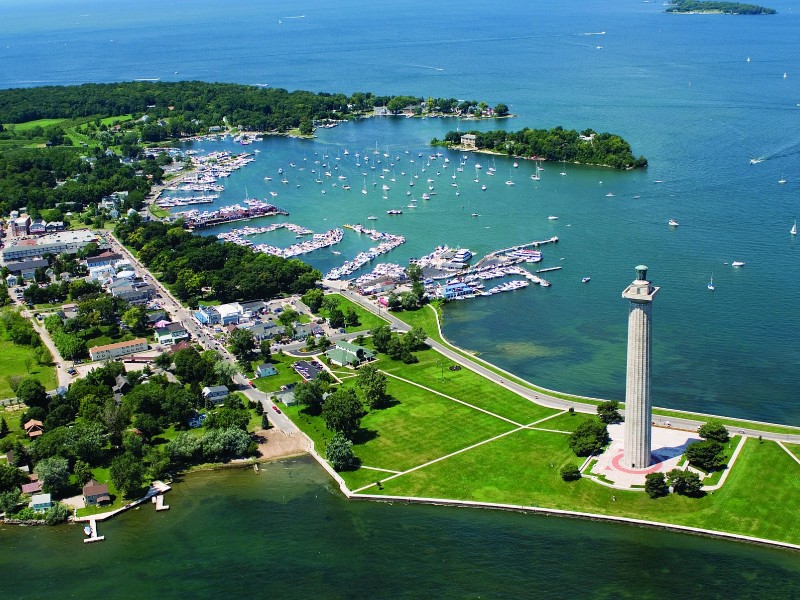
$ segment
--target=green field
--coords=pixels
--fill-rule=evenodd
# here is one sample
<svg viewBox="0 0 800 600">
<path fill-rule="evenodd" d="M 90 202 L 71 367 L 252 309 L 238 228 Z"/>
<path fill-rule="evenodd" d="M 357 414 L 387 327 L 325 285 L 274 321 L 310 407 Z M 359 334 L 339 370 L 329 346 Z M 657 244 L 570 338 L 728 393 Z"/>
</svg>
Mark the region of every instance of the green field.
<svg viewBox="0 0 800 600">
<path fill-rule="evenodd" d="M 52 125 L 56 125 L 65 121 L 67 119 L 59 118 L 48 118 L 44 119 L 40 119 L 21 123 L 11 124 L 4 124 L 5 129 L 22 132 L 38 127 L 44 128 Z"/>
<path fill-rule="evenodd" d="M 254 385 L 261 391 L 266 393 L 280 390 L 281 386 L 302 381 L 302 379 L 292 367 L 294 363 L 303 359 L 280 354 L 273 354 L 270 361 L 276 368 L 279 374 L 268 377 L 252 379 Z M 244 375 L 253 378 L 253 372 L 249 372 Z M 253 361 L 255 365 L 261 364 L 261 361 Z"/>
<path fill-rule="evenodd" d="M 359 325 L 345 327 L 346 333 L 371 330 L 381 325 L 387 325 L 386 321 L 368 310 L 339 294 L 330 294 L 329 297 L 336 298 L 339 302 L 339 307 L 344 313 L 352 308 L 357 313 L 359 320 Z M 328 310 L 321 309 L 317 314 L 326 318 L 329 318 Z"/>
<path fill-rule="evenodd" d="M 1 322 L 0 324 L 0 398 L 11 398 L 15 395 L 8 381 L 9 376 L 34 377 L 42 383 L 46 389 L 51 390 L 57 388 L 57 382 L 54 365 L 39 365 L 35 359 L 34 351 L 31 347 L 14 344 L 9 338 Z"/>
</svg>

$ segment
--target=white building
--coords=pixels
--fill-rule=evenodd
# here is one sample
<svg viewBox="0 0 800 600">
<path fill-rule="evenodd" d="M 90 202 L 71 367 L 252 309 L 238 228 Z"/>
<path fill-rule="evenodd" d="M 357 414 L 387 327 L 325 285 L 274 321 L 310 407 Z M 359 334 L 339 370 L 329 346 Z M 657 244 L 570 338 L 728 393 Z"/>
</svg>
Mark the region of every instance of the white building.
<svg viewBox="0 0 800 600">
<path fill-rule="evenodd" d="M 64 231 L 44 235 L 34 239 L 23 240 L 0 250 L 0 261 L 3 265 L 11 261 L 43 256 L 48 253 L 56 255 L 64 253 L 75 254 L 90 243 L 99 243 L 98 237 L 90 230 L 78 230 L 76 231 Z"/>
<path fill-rule="evenodd" d="M 89 348 L 89 352 L 91 360 L 105 360 L 148 350 L 148 344 L 146 339 L 142 338 L 138 338 L 133 340 Z"/>
</svg>

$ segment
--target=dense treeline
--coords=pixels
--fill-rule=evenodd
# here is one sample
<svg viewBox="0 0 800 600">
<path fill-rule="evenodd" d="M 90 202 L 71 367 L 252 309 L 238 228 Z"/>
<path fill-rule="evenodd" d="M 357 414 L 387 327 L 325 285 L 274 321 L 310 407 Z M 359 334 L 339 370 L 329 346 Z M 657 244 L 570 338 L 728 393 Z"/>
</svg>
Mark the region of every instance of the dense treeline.
<svg viewBox="0 0 800 600">
<path fill-rule="evenodd" d="M 559 126 L 548 130 L 527 128 L 514 132 L 499 130 L 485 132 L 473 131 L 467 132 L 475 135 L 476 148 L 520 157 L 569 162 L 592 165 L 608 166 L 619 169 L 643 167 L 647 166 L 647 160 L 643 157 L 635 158 L 628 142 L 616 135 L 608 133 L 597 133 L 589 129 L 580 133 L 574 130 L 566 130 Z M 460 144 L 462 132 L 450 131 L 445 137 L 444 142 L 434 139 L 432 143 L 449 145 Z"/>
<path fill-rule="evenodd" d="M 109 84 L 86 84 L 78 86 L 52 86 L 0 90 L 0 122 L 19 123 L 46 118 L 65 119 L 123 115 L 146 116 L 145 127 L 150 132 L 142 138 L 159 137 L 154 131 L 159 121 L 163 121 L 164 139 L 194 134 L 211 126 L 233 125 L 255 130 L 281 132 L 320 120 L 337 120 L 348 119 L 372 110 L 376 106 L 386 106 L 390 112 L 397 113 L 408 105 L 423 105 L 426 111 L 459 114 L 479 112 L 489 107 L 483 102 L 458 100 L 453 98 L 424 98 L 412 96 L 381 96 L 357 91 L 351 95 L 277 89 L 227 83 L 209 83 L 197 81 L 177 82 L 125 82 Z M 500 103 L 494 110 L 507 115 L 507 107 Z"/>
<path fill-rule="evenodd" d="M 745 14 L 749 15 L 764 14 L 776 14 L 776 10 L 756 5 L 731 2 L 702 1 L 686 0 L 679 0 L 671 3 L 666 12 L 682 13 L 697 12 L 717 12 L 727 14 Z"/>
<path fill-rule="evenodd" d="M 122 242 L 137 251 L 140 260 L 165 283 L 170 286 L 176 296 L 194 306 L 205 294 L 222 302 L 271 298 L 283 294 L 303 293 L 312 288 L 322 273 L 297 259 L 286 259 L 261 253 L 227 242 L 219 242 L 215 237 L 194 235 L 183 228 L 181 222 L 170 224 L 155 222 L 143 223 L 135 217 L 119 222 L 114 233 Z"/>
<path fill-rule="evenodd" d="M 96 202 L 116 191 L 129 191 L 126 207 L 141 208 L 143 200 L 150 187 L 150 180 L 136 174 L 144 169 L 144 164 L 122 164 L 117 156 L 107 155 L 101 151 L 95 151 L 93 156 L 83 158 L 78 148 L 56 147 L 52 148 L 23 148 L 8 150 L 0 154 L 0 213 L 7 214 L 10 210 L 27 207 L 30 215 L 36 217 L 42 209 L 62 206 L 69 210 L 79 211 L 85 206 Z"/>
</svg>

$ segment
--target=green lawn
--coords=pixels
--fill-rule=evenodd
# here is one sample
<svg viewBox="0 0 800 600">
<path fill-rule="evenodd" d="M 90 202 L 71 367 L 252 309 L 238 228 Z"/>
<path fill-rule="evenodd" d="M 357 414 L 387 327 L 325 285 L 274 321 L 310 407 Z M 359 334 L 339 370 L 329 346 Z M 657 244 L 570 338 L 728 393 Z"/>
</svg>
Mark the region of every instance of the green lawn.
<svg viewBox="0 0 800 600">
<path fill-rule="evenodd" d="M 330 294 L 329 296 L 337 299 L 339 303 L 339 309 L 346 313 L 351 308 L 355 311 L 359 319 L 359 325 L 345 327 L 345 332 L 350 333 L 360 331 L 367 331 L 375 328 L 381 325 L 386 325 L 388 322 L 359 305 L 339 294 Z M 328 311 L 324 309 L 320 309 L 318 315 L 328 318 Z"/>
<path fill-rule="evenodd" d="M 795 456 L 799 459 L 800 459 L 800 445 L 796 444 L 792 444 L 784 443 L 784 446 Z"/>
<path fill-rule="evenodd" d="M 149 210 L 155 217 L 160 218 L 167 218 L 171 213 L 167 210 L 158 206 L 158 205 L 153 204 L 149 206 Z"/>
<path fill-rule="evenodd" d="M 775 443 L 758 444 L 757 440 L 748 440 L 725 485 L 718 491 L 700 498 L 690 498 L 674 495 L 654 500 L 642 492 L 611 490 L 585 479 L 572 483 L 562 482 L 559 473 L 561 465 L 580 462 L 568 449 L 565 435 L 535 431 L 523 430 L 384 483 L 382 492 L 373 487 L 366 490 L 371 493 L 448 498 L 536 506 L 620 516 L 720 530 L 800 544 L 800 467 Z"/>
<path fill-rule="evenodd" d="M 571 414 L 567 412 L 537 424 L 536 427 L 549 430 L 573 432 L 580 424 L 588 420 L 597 419 L 596 415 L 575 412 Z"/>
<path fill-rule="evenodd" d="M 527 424 L 557 413 L 558 411 L 535 404 L 465 368 L 455 371 L 448 370 L 452 363 L 432 349 L 415 353 L 420 363 L 406 365 L 399 361 L 394 361 L 382 355 L 378 366 L 387 372 L 431 388 L 507 418 L 521 424 Z"/>
<path fill-rule="evenodd" d="M 730 458 L 742 440 L 742 436 L 736 435 L 731 438 L 729 442 L 724 445 L 723 455 L 725 459 L 725 464 L 728 465 Z M 723 474 L 727 471 L 728 467 L 726 465 L 726 468 L 720 469 L 713 472 L 710 477 L 705 478 L 703 481 L 703 485 L 710 486 L 718 484 L 721 479 Z"/>
<path fill-rule="evenodd" d="M 302 379 L 292 367 L 294 363 L 302 359 L 279 354 L 273 354 L 270 361 L 276 368 L 279 374 L 268 377 L 251 379 L 258 390 L 266 393 L 280 390 L 281 386 L 302 381 Z M 251 372 L 245 375 L 253 378 L 253 373 Z M 254 362 L 260 364 L 260 360 Z"/>
<path fill-rule="evenodd" d="M 77 511 L 77 516 L 82 517 L 112 511 L 121 508 L 131 500 L 123 499 L 122 493 L 119 493 L 110 478 L 109 468 L 103 467 L 94 467 L 92 471 L 93 478 L 99 483 L 108 485 L 110 495 L 112 499 L 112 503 L 101 506 L 86 507 Z"/>
<path fill-rule="evenodd" d="M 27 131 L 36 127 L 40 127 L 44 128 L 49 126 L 58 124 L 63 122 L 67 119 L 59 118 L 45 118 L 21 123 L 11 124 L 5 124 L 6 129 L 13 130 L 19 132 Z"/>
<path fill-rule="evenodd" d="M 38 365 L 34 357 L 34 349 L 28 346 L 17 345 L 10 341 L 4 327 L 0 323 L 0 398 L 11 398 L 15 396 L 7 379 L 11 376 L 33 377 L 40 381 L 46 389 L 51 390 L 56 388 L 57 382 L 54 365 Z"/>
</svg>

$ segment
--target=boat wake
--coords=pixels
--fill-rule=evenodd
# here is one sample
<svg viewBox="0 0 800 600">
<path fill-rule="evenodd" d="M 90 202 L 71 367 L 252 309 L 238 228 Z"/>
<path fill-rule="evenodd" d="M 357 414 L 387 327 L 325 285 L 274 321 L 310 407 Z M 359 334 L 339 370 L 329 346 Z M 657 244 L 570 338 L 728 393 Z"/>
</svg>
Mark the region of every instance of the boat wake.
<svg viewBox="0 0 800 600">
<path fill-rule="evenodd" d="M 438 72 L 444 71 L 444 68 L 437 67 L 433 66 L 413 64 L 399 63 L 393 63 L 399 66 L 410 67 L 440 71 Z"/>
<path fill-rule="evenodd" d="M 604 31 L 600 31 L 602 32 L 587 32 L 579 34 L 579 35 L 586 36 L 605 35 L 607 33 Z"/>
<path fill-rule="evenodd" d="M 750 159 L 750 164 L 757 164 L 766 161 L 800 154 L 800 140 L 787 144 L 773 151 L 757 157 Z"/>
</svg>

